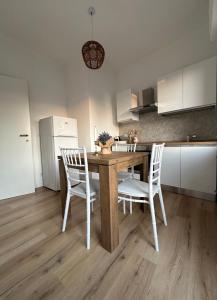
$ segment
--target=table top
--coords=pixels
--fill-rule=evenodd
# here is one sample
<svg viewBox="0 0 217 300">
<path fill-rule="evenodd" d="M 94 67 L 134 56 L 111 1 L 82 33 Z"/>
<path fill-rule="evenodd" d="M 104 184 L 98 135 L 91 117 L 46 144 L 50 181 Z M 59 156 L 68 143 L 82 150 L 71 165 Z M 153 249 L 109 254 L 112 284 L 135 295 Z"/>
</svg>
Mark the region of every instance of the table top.
<svg viewBox="0 0 217 300">
<path fill-rule="evenodd" d="M 100 165 L 112 165 L 124 162 L 135 159 L 141 158 L 145 156 L 149 156 L 150 153 L 148 152 L 113 152 L 110 154 L 105 154 L 97 153 L 97 154 L 93 152 L 88 152 L 87 155 L 88 162 L 89 164 Z M 62 160 L 62 156 L 58 156 L 58 159 Z"/>
<path fill-rule="evenodd" d="M 134 159 L 137 159 L 149 155 L 149 152 L 113 152 L 110 154 L 102 154 L 98 153 L 98 154 L 88 152 L 87 154 L 88 162 L 89 163 L 100 165 L 112 165 L 120 163 L 126 161 Z"/>
</svg>

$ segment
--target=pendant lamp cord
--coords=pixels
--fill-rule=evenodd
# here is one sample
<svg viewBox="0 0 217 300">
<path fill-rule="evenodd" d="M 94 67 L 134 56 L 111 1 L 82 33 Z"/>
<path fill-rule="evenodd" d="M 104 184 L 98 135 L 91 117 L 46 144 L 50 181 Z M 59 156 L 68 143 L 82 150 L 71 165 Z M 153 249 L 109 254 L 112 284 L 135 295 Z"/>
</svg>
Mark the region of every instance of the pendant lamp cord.
<svg viewBox="0 0 217 300">
<path fill-rule="evenodd" d="M 91 13 L 91 40 L 93 40 L 94 29 L 93 18 L 93 13 Z"/>
</svg>

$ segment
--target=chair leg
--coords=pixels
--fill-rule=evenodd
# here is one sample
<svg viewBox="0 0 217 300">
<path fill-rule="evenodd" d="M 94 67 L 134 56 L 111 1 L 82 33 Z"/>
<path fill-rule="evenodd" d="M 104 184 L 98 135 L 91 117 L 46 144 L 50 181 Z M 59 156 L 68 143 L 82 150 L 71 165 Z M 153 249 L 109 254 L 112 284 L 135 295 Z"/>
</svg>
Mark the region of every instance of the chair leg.
<svg viewBox="0 0 217 300">
<path fill-rule="evenodd" d="M 132 202 L 130 200 L 130 214 L 132 214 Z M 132 197 L 131 198 L 132 200 Z"/>
<path fill-rule="evenodd" d="M 126 202 L 127 201 L 123 200 L 123 213 L 126 214 Z"/>
<path fill-rule="evenodd" d="M 66 225 L 68 214 L 69 207 L 70 201 L 71 196 L 70 195 L 68 191 L 67 195 L 65 208 L 64 217 L 62 228 L 62 232 L 65 232 Z"/>
<path fill-rule="evenodd" d="M 131 178 L 134 179 L 134 167 L 132 167 L 131 170 Z"/>
<path fill-rule="evenodd" d="M 152 222 L 153 231 L 155 246 L 156 251 L 159 252 L 159 246 L 158 239 L 157 230 L 156 221 L 155 212 L 154 205 L 153 196 L 151 195 L 149 195 L 149 199 L 150 207 Z"/>
<path fill-rule="evenodd" d="M 161 187 L 159 187 L 159 197 L 162 213 L 165 226 L 167 226 L 167 220 L 165 210 L 163 199 L 163 197 Z"/>
<path fill-rule="evenodd" d="M 87 205 L 86 211 L 87 215 L 86 218 L 87 216 L 86 225 L 86 239 L 87 249 L 90 249 L 90 199 L 87 198 L 87 203 L 86 207 Z"/>
</svg>

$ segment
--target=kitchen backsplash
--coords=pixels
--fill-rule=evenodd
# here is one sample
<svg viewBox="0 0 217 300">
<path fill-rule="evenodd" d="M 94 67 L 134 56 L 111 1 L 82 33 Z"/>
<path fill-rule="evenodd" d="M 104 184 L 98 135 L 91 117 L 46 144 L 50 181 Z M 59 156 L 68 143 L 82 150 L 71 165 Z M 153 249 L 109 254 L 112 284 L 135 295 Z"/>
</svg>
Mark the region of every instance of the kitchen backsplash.
<svg viewBox="0 0 217 300">
<path fill-rule="evenodd" d="M 195 111 L 182 113 L 164 116 L 158 115 L 157 112 L 148 113 L 140 114 L 140 121 L 138 122 L 127 123 L 119 124 L 119 130 L 120 136 L 127 134 L 129 130 L 134 129 L 138 130 L 138 136 L 139 142 L 152 141 L 175 141 L 186 140 L 187 135 L 191 135 L 196 134 L 198 139 L 203 140 L 217 140 L 217 113 L 216 109 L 207 109 L 209 110 Z"/>
</svg>

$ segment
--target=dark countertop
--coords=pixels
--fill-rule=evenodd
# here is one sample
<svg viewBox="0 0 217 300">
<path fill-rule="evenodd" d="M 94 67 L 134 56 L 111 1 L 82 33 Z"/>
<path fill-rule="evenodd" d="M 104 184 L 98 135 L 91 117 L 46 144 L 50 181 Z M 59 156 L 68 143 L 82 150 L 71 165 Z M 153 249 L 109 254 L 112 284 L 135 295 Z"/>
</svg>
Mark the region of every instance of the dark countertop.
<svg viewBox="0 0 217 300">
<path fill-rule="evenodd" d="M 217 140 L 208 140 L 206 141 L 189 141 L 191 142 L 183 141 L 161 141 L 143 142 L 138 142 L 137 145 L 140 146 L 145 146 L 152 145 L 154 143 L 165 143 L 165 146 L 170 146 L 168 147 L 177 146 L 217 146 Z"/>
</svg>

